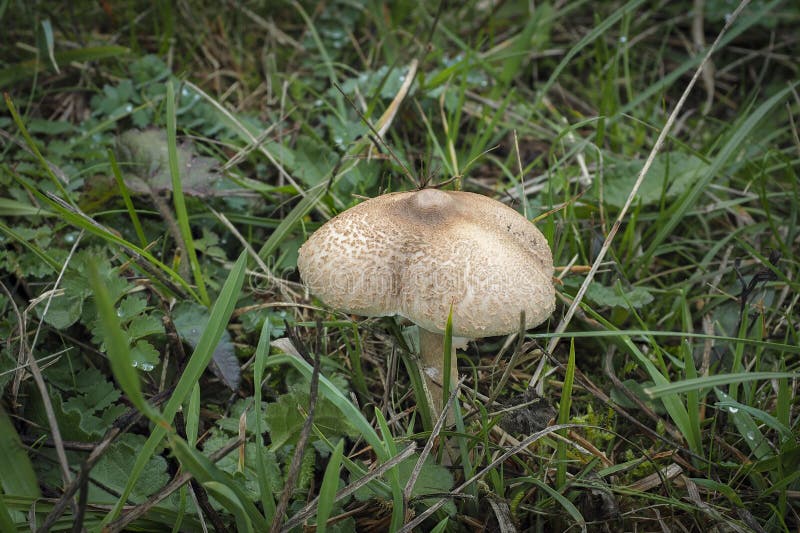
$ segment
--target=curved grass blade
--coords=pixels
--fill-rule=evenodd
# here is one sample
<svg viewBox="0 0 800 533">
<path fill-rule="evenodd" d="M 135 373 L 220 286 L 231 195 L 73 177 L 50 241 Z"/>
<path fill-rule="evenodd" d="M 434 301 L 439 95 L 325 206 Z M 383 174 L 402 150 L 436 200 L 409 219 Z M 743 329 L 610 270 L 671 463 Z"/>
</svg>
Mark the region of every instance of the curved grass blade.
<svg viewBox="0 0 800 533">
<path fill-rule="evenodd" d="M 389 527 L 390 531 L 397 531 L 403 522 L 404 516 L 404 495 L 403 488 L 400 481 L 398 468 L 393 468 L 387 472 L 391 489 L 392 497 L 392 510 L 391 523 Z M 397 456 L 397 448 L 385 418 L 379 408 L 376 407 L 374 411 L 378 425 L 384 438 L 384 448 L 386 455 L 390 458 Z"/>
<path fill-rule="evenodd" d="M 0 405 L 0 493 L 11 494 L 22 497 L 29 497 L 35 499 L 41 497 L 38 481 L 29 456 L 23 446 L 11 420 L 2 405 Z"/>
<path fill-rule="evenodd" d="M 241 290 L 244 279 L 247 255 L 244 251 L 233 266 L 212 308 L 207 328 L 203 332 L 172 394 L 163 411 L 163 416 L 168 423 L 172 421 L 179 408 L 186 400 L 213 356 L 214 351 L 227 325 Z M 104 526 L 117 517 L 153 453 L 167 433 L 163 427 L 156 426 L 142 448 L 132 469 L 126 486 L 115 505 L 102 521 Z"/>
<path fill-rule="evenodd" d="M 325 533 L 326 529 L 326 523 L 332 511 L 335 501 L 335 496 L 338 489 L 339 481 L 339 471 L 342 460 L 344 443 L 344 439 L 340 439 L 333 451 L 325 471 L 319 493 L 318 501 L 316 527 L 316 531 L 320 533 Z"/>
<path fill-rule="evenodd" d="M 247 531 L 252 531 L 254 526 L 257 531 L 269 531 L 269 525 L 240 485 L 225 472 L 220 469 L 198 450 L 188 445 L 185 440 L 173 433 L 170 437 L 170 446 L 183 467 L 205 486 L 211 483 L 211 487 L 217 490 L 219 495 L 226 501 L 221 501 L 237 518 L 237 525 L 241 516 L 243 522 L 249 526 Z"/>
<path fill-rule="evenodd" d="M 796 379 L 800 378 L 800 373 L 784 372 L 742 372 L 744 373 L 726 374 L 721 374 L 701 377 L 670 383 L 663 383 L 643 388 L 643 391 L 651 398 L 662 398 L 668 395 L 722 386 L 736 383 L 740 383 L 754 381 L 776 379 Z"/>
<path fill-rule="evenodd" d="M 107 286 L 101 277 L 95 259 L 90 259 L 87 264 L 89 281 L 94 296 L 106 346 L 107 356 L 110 363 L 112 372 L 119 385 L 136 408 L 153 422 L 161 426 L 165 429 L 169 428 L 169 424 L 154 407 L 147 402 L 142 392 L 138 371 L 135 367 L 130 352 L 128 340 L 120 325 L 116 310 Z"/>
<path fill-rule="evenodd" d="M 227 486 L 216 481 L 211 481 L 203 483 L 203 487 L 232 514 L 236 523 L 236 531 L 249 533 L 254 531 L 252 523 L 235 493 Z"/>
<path fill-rule="evenodd" d="M 262 420 L 262 383 L 267 359 L 269 355 L 269 344 L 271 333 L 271 324 L 269 319 L 265 319 L 261 331 L 260 337 L 256 348 L 254 370 L 254 411 L 257 445 L 263 445 L 262 435 L 264 431 L 261 424 Z M 276 510 L 276 504 L 272 492 L 272 487 L 267 476 L 267 470 L 262 453 L 257 453 L 256 458 L 256 467 L 262 507 L 266 521 L 272 521 Z"/>
<path fill-rule="evenodd" d="M 167 148 L 170 174 L 172 182 L 172 193 L 176 216 L 183 241 L 187 252 L 195 283 L 202 302 L 206 306 L 210 305 L 203 273 L 199 263 L 192 235 L 182 187 L 176 136 L 176 116 L 174 88 L 171 80 L 167 85 L 166 113 L 167 119 Z"/>
</svg>

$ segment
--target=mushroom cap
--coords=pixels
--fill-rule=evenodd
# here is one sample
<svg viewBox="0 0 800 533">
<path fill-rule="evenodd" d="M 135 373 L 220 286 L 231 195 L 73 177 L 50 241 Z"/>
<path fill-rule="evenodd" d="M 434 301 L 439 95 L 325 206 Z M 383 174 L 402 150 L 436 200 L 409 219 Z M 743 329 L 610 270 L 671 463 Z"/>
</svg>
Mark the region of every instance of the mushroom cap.
<svg viewBox="0 0 800 533">
<path fill-rule="evenodd" d="M 452 305 L 453 336 L 475 338 L 507 334 L 519 329 L 520 312 L 524 310 L 527 328 L 536 326 L 550 316 L 555 306 L 552 253 L 543 234 L 523 216 L 498 201 L 475 193 L 424 189 L 416 191 L 386 194 L 363 202 L 334 217 L 315 232 L 299 250 L 298 267 L 305 285 L 327 305 L 350 313 L 368 316 L 402 315 L 428 331 L 443 332 Z"/>
</svg>

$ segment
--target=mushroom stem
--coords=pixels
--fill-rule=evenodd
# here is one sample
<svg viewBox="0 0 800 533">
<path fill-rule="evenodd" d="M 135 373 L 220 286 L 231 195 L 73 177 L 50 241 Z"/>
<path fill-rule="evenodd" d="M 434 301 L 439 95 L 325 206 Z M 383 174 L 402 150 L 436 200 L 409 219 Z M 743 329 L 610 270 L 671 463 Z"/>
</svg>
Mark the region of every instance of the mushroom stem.
<svg viewBox="0 0 800 533">
<path fill-rule="evenodd" d="M 420 355 L 422 360 L 423 377 L 427 388 L 431 395 L 430 399 L 434 420 L 440 415 L 443 409 L 444 357 L 444 334 L 433 332 L 420 327 L 419 334 Z M 456 344 L 455 340 L 451 344 L 451 353 L 449 373 L 451 391 L 458 381 L 456 354 L 455 348 Z M 448 413 L 446 420 L 447 424 L 452 424 L 455 420 L 452 408 Z"/>
</svg>

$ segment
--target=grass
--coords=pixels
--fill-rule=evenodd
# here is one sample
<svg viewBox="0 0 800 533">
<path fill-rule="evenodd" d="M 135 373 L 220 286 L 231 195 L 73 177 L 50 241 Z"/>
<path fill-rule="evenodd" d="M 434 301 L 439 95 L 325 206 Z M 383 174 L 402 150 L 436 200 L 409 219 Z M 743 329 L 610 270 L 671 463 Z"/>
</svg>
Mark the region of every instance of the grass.
<svg viewBox="0 0 800 533">
<path fill-rule="evenodd" d="M 781 0 L 744 2 L 738 15 L 724 1 L 653 3 L 475 2 L 436 5 L 363 1 L 343 3 L 228 4 L 117 2 L 65 7 L 58 3 L 0 2 L 0 84 L 5 102 L 0 127 L 0 530 L 195 530 L 449 531 L 676 530 L 796 531 L 800 525 L 800 455 L 798 274 L 800 180 L 798 6 Z M 326 220 L 365 198 L 423 183 L 473 191 L 504 201 L 537 223 L 550 242 L 557 268 L 559 305 L 552 320 L 518 338 L 477 340 L 457 354 L 462 384 L 452 427 L 431 418 L 416 366 L 413 328 L 398 318 L 360 318 L 327 308 L 305 291 L 296 272 L 297 248 Z M 697 70 L 715 40 L 717 47 L 702 70 Z"/>
</svg>

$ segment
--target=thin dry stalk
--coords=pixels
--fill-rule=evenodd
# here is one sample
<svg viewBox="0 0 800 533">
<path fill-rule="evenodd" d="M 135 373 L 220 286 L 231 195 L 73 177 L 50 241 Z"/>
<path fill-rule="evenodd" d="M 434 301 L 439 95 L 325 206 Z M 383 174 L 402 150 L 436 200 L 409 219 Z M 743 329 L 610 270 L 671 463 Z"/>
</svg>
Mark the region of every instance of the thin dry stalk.
<svg viewBox="0 0 800 533">
<path fill-rule="evenodd" d="M 59 286 L 83 235 L 82 231 L 76 239 L 48 297 L 42 316 L 31 344 L 28 346 L 25 341 L 26 336 L 25 331 L 28 313 L 34 306 L 30 306 L 23 312 L 23 320 L 20 326 L 21 331 L 20 340 L 21 349 L 27 354 L 29 369 L 41 396 L 42 402 L 51 432 L 55 450 L 61 470 L 62 477 L 65 487 L 73 481 L 63 442 L 47 386 L 35 357 L 34 352 L 43 323 L 51 304 L 55 289 Z M 75 515 L 77 513 L 76 504 L 73 499 L 72 503 Z"/>
</svg>

